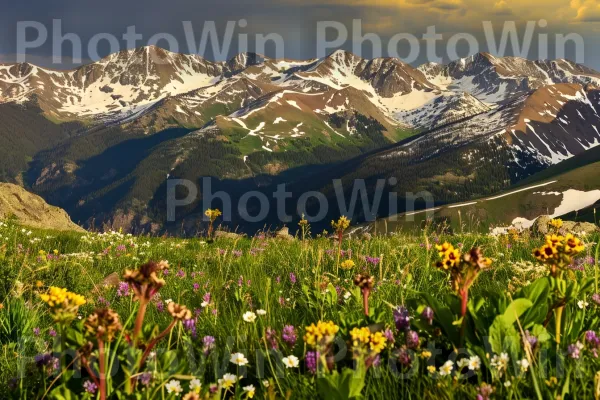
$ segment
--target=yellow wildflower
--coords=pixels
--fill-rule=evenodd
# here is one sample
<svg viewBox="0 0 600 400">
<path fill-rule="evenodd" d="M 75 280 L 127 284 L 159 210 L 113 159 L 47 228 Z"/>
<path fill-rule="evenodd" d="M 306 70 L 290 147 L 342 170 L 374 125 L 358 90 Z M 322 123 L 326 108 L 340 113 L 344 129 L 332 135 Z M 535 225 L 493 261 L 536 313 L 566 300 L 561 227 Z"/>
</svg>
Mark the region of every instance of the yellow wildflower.
<svg viewBox="0 0 600 400">
<path fill-rule="evenodd" d="M 347 217 L 343 216 L 341 216 L 336 223 L 336 221 L 331 221 L 331 224 L 334 230 L 338 232 L 342 232 L 346 230 L 350 225 L 350 221 Z"/>
<path fill-rule="evenodd" d="M 355 267 L 355 263 L 351 260 L 346 260 L 341 263 L 340 264 L 340 268 L 347 270 L 351 269 Z"/>
<path fill-rule="evenodd" d="M 387 342 L 386 338 L 382 332 L 377 332 L 373 334 L 371 334 L 370 341 L 370 347 L 371 351 L 377 354 L 384 350 Z"/>
<path fill-rule="evenodd" d="M 369 328 L 365 327 L 361 328 L 354 328 L 350 333 L 353 343 L 355 347 L 360 345 L 369 343 L 371 334 Z"/>
<path fill-rule="evenodd" d="M 556 229 L 560 229 L 562 227 L 563 223 L 562 219 L 552 219 L 548 224 Z"/>
<path fill-rule="evenodd" d="M 339 327 L 331 321 L 325 322 L 320 321 L 315 325 L 314 323 L 307 327 L 306 326 L 304 339 L 307 344 L 314 347 L 319 346 L 326 346 L 332 343 L 338 331 L 339 331 Z"/>
</svg>

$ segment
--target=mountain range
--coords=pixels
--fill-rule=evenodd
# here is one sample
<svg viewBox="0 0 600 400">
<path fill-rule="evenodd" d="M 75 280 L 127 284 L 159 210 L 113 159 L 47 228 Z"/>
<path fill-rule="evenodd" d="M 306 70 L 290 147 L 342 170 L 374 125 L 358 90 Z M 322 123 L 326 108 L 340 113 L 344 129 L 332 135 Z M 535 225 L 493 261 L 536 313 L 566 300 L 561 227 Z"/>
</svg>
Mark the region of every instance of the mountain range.
<svg viewBox="0 0 600 400">
<path fill-rule="evenodd" d="M 364 179 L 371 194 L 379 178 L 388 178 L 384 193 L 431 192 L 439 205 L 492 195 L 550 167 L 585 152 L 600 144 L 600 73 L 567 60 L 535 61 L 512 57 L 499 58 L 483 52 L 445 65 L 429 63 L 416 68 L 392 58 L 368 60 L 340 50 L 324 58 L 303 61 L 277 60 L 251 53 L 241 54 L 226 62 L 212 62 L 195 55 L 175 54 L 154 46 L 115 53 L 97 62 L 67 71 L 52 70 L 28 64 L 0 65 L 0 180 L 23 185 L 53 204 L 64 208 L 82 225 L 156 231 L 166 230 L 166 179 L 183 178 L 198 182 L 205 176 L 214 179 L 213 191 L 226 189 L 235 199 L 251 188 L 272 193 L 277 185 L 285 182 L 292 190 L 291 206 L 305 190 L 317 190 L 333 200 L 332 179 L 340 179 L 348 191 L 354 179 Z M 202 214 L 199 201 L 178 211 L 178 226 L 197 227 Z M 385 216 L 390 207 L 384 202 L 374 214 Z M 358 211 L 355 220 L 368 218 Z M 396 208 L 402 212 L 402 195 Z M 275 218 L 264 223 L 277 223 Z"/>
</svg>

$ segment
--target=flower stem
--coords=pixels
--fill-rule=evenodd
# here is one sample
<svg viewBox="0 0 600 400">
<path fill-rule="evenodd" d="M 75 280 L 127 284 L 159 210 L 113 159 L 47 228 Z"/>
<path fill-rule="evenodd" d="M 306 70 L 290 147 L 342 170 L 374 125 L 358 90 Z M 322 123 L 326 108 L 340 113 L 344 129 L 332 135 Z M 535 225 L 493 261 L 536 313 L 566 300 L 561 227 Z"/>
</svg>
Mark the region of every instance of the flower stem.
<svg viewBox="0 0 600 400">
<path fill-rule="evenodd" d="M 105 353 L 104 344 L 103 340 L 98 339 L 99 359 L 99 367 L 100 395 L 100 400 L 106 400 L 106 385 L 105 362 Z"/>
</svg>

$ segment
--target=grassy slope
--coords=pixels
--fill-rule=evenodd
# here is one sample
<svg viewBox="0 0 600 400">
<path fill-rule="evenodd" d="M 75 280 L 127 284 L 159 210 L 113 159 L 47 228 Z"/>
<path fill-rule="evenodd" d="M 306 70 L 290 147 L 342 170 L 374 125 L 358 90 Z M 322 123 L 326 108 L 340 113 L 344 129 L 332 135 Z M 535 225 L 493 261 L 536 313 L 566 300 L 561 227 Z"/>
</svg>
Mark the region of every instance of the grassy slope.
<svg viewBox="0 0 600 400">
<path fill-rule="evenodd" d="M 594 148 L 580 155 L 553 166 L 520 182 L 509 189 L 491 197 L 495 197 L 520 191 L 494 200 L 476 199 L 472 201 L 443 206 L 435 212 L 433 218 L 439 222 L 447 223 L 455 229 L 460 229 L 460 222 L 469 229 L 481 229 L 486 230 L 489 226 L 508 225 L 517 217 L 533 219 L 540 215 L 549 214 L 561 203 L 562 197 L 543 195 L 539 192 L 561 192 L 571 189 L 587 191 L 600 189 L 600 148 Z M 397 217 L 397 221 L 390 220 L 377 222 L 377 230 L 414 229 L 416 225 L 421 227 L 427 217 L 423 212 L 412 215 L 401 215 Z M 580 220 L 594 221 L 589 212 L 579 215 Z M 548 183 L 550 184 L 528 190 L 527 188 L 540 185 Z M 567 215 L 568 218 L 576 215 Z"/>
</svg>

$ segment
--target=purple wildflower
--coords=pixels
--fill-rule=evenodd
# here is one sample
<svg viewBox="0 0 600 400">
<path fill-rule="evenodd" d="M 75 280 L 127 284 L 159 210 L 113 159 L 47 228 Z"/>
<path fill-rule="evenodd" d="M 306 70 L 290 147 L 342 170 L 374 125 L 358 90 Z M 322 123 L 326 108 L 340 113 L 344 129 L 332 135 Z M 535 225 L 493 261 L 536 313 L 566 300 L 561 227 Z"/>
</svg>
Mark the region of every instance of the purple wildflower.
<svg viewBox="0 0 600 400">
<path fill-rule="evenodd" d="M 105 307 L 106 307 L 110 306 L 110 302 L 103 297 L 101 296 L 102 297 L 98 297 L 97 302 L 101 305 Z"/>
<path fill-rule="evenodd" d="M 409 366 L 412 362 L 409 351 L 404 347 L 402 347 L 396 352 L 396 356 L 398 360 L 402 365 L 406 367 Z"/>
<path fill-rule="evenodd" d="M 376 266 L 379 264 L 380 260 L 380 258 L 376 257 L 371 257 L 367 256 L 366 255 L 365 260 L 367 263 L 368 264 L 372 264 L 370 265 Z"/>
<path fill-rule="evenodd" d="M 410 329 L 410 318 L 409 313 L 407 308 L 403 306 L 398 306 L 393 312 L 394 320 L 398 331 L 406 331 Z"/>
<path fill-rule="evenodd" d="M 129 284 L 125 282 L 120 282 L 117 289 L 117 294 L 120 298 L 121 297 L 129 296 Z"/>
<path fill-rule="evenodd" d="M 297 333 L 295 327 L 292 325 L 285 325 L 282 332 L 282 339 L 291 347 L 292 347 L 296 344 L 297 338 Z"/>
<path fill-rule="evenodd" d="M 537 345 L 538 341 L 537 337 L 534 336 L 530 334 L 529 330 L 526 330 L 525 333 L 525 339 L 529 344 L 532 349 Z"/>
<path fill-rule="evenodd" d="M 196 320 L 192 318 L 188 319 L 183 321 L 183 325 L 186 330 L 190 332 L 191 335 L 194 339 L 196 336 Z"/>
<path fill-rule="evenodd" d="M 297 281 L 296 275 L 294 273 L 290 273 L 289 278 L 290 276 L 290 282 L 293 284 L 295 284 Z"/>
<path fill-rule="evenodd" d="M 57 333 L 54 329 L 51 328 L 49 331 L 49 335 L 53 337 L 56 337 Z"/>
<path fill-rule="evenodd" d="M 138 376 L 138 379 L 139 381 L 142 385 L 147 386 L 150 384 L 152 377 L 152 373 L 150 372 L 145 372 Z"/>
<path fill-rule="evenodd" d="M 159 312 L 163 312 L 164 310 L 164 303 L 162 301 L 158 301 L 156 304 L 156 307 Z"/>
<path fill-rule="evenodd" d="M 268 343 L 269 341 L 270 347 L 270 348 L 275 350 L 278 349 L 277 336 L 277 331 L 269 327 L 266 329 L 265 336 Z"/>
<path fill-rule="evenodd" d="M 579 342 L 577 342 L 574 344 L 569 345 L 567 351 L 570 358 L 575 359 L 579 359 L 581 350 L 584 346 Z"/>
<path fill-rule="evenodd" d="M 313 351 L 309 351 L 306 355 L 305 362 L 307 370 L 312 374 L 314 374 L 317 372 L 318 362 L 320 356 L 319 352 Z"/>
<path fill-rule="evenodd" d="M 200 284 L 198 283 L 194 283 L 193 286 L 193 291 L 196 292 L 200 289 Z"/>
<path fill-rule="evenodd" d="M 235 250 L 233 251 L 232 252 L 233 256 L 235 256 L 237 258 L 241 257 L 243 253 L 242 252 L 241 250 Z"/>
<path fill-rule="evenodd" d="M 396 341 L 395 340 L 394 334 L 392 330 L 388 328 L 386 328 L 384 332 L 384 335 L 388 343 L 392 344 Z"/>
<path fill-rule="evenodd" d="M 186 275 L 184 270 L 183 269 L 179 269 L 177 273 L 176 272 L 176 276 L 180 278 L 184 278 L 185 276 Z"/>
<path fill-rule="evenodd" d="M 96 384 L 93 382 L 89 380 L 88 380 L 84 382 L 83 386 L 86 392 L 91 394 L 95 394 L 98 388 Z"/>
<path fill-rule="evenodd" d="M 428 306 L 422 311 L 421 316 L 423 316 L 421 317 L 427 321 L 429 325 L 432 325 L 433 320 L 434 316 L 434 312 L 432 308 Z"/>
<path fill-rule="evenodd" d="M 203 346 L 203 353 L 207 356 L 215 347 L 215 338 L 212 336 L 204 336 L 202 340 Z"/>
<path fill-rule="evenodd" d="M 595 304 L 596 302 L 596 305 L 600 306 L 600 294 L 596 293 L 594 294 L 593 294 L 591 298 L 592 298 L 592 302 L 593 300 Z"/>
<path fill-rule="evenodd" d="M 35 327 L 34 329 L 33 327 L 33 332 L 35 336 L 39 336 L 40 334 L 40 329 L 39 327 Z"/>
<path fill-rule="evenodd" d="M 406 343 L 407 347 L 411 349 L 415 349 L 418 348 L 419 344 L 419 336 L 417 332 L 415 331 L 410 330 L 406 332 Z"/>
<path fill-rule="evenodd" d="M 594 347 L 600 347 L 600 338 L 597 336 L 596 332 L 590 330 L 585 333 L 585 339 L 587 343 Z"/>
</svg>

